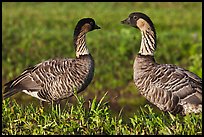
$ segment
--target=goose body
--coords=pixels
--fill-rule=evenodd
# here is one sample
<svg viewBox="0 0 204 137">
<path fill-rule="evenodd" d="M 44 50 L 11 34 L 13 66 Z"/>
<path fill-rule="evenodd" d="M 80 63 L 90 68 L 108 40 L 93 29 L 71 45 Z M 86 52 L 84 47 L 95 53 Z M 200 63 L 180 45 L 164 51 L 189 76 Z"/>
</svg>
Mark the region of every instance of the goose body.
<svg viewBox="0 0 204 137">
<path fill-rule="evenodd" d="M 202 79 L 195 74 L 187 70 L 172 64 L 159 64 L 155 61 L 154 56 L 154 52 L 156 49 L 156 32 L 154 26 L 152 22 L 148 16 L 144 14 L 139 12 L 135 12 L 130 14 L 128 18 L 122 21 L 123 24 L 127 24 L 140 30 L 142 35 L 140 50 L 134 61 L 133 70 L 133 76 L 134 82 L 136 86 L 142 95 L 149 101 L 153 104 L 157 106 L 161 110 L 166 112 L 170 112 L 173 114 L 180 114 L 185 115 L 188 113 L 198 113 L 202 112 Z"/>
<path fill-rule="evenodd" d="M 86 33 L 95 29 L 101 29 L 95 23 L 94 19 L 89 18 L 85 18 L 80 20 L 76 26 L 74 33 L 74 43 L 76 54 L 76 58 L 65 58 L 51 59 L 40 63 L 36 65 L 25 70 L 21 75 L 7 83 L 5 85 L 4 99 L 5 99 L 21 91 L 27 94 L 37 98 L 42 101 L 51 102 L 59 102 L 60 100 L 68 98 L 73 95 L 74 91 L 80 92 L 84 90 L 91 82 L 94 75 L 94 61 L 86 45 L 86 38 L 85 40 Z"/>
</svg>

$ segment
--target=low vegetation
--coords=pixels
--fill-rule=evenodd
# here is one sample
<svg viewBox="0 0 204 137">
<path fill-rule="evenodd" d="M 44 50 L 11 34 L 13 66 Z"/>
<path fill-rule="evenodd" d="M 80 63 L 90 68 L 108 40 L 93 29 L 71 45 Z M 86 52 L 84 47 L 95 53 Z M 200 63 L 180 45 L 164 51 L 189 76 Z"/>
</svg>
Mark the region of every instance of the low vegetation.
<svg viewBox="0 0 204 137">
<path fill-rule="evenodd" d="M 84 106 L 85 102 L 83 96 L 79 96 L 75 95 L 77 102 L 76 104 L 68 104 L 62 109 L 59 104 L 53 105 L 46 109 L 43 107 L 35 107 L 31 104 L 23 107 L 16 103 L 16 100 L 12 101 L 8 99 L 3 101 L 2 122 L 2 135 L 40 135 L 38 134 L 46 135 L 70 135 L 74 134 L 87 135 L 103 134 L 110 135 L 134 135 L 132 134 L 141 135 L 183 135 L 202 135 L 202 114 L 198 115 L 193 114 L 187 115 L 183 117 L 179 115 L 174 116 L 169 113 L 164 113 L 158 114 L 154 112 L 152 108 L 148 105 L 144 106 L 148 109 L 146 110 L 140 107 L 140 113 L 129 118 L 129 119 L 126 123 L 120 115 L 116 116 L 112 116 L 108 103 L 103 100 L 106 94 L 97 102 L 96 96 L 89 104 L 89 106 L 86 110 Z"/>
</svg>

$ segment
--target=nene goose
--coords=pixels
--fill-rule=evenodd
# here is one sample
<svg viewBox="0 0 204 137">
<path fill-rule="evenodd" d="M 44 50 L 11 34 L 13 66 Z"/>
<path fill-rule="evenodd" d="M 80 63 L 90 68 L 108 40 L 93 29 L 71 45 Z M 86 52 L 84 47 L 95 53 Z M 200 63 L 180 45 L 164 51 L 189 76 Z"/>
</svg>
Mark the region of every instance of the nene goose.
<svg viewBox="0 0 204 137">
<path fill-rule="evenodd" d="M 60 100 L 65 99 L 73 95 L 74 90 L 78 92 L 82 91 L 89 85 L 92 80 L 94 73 L 94 61 L 91 55 L 88 50 L 86 43 L 86 33 L 96 29 L 100 29 L 100 27 L 96 25 L 94 20 L 91 18 L 82 18 L 78 23 L 74 31 L 74 43 L 76 54 L 76 58 L 72 59 L 72 58 L 61 58 L 47 60 L 25 70 L 21 75 L 16 78 L 5 84 L 5 88 L 4 99 L 5 99 L 21 91 L 27 94 L 39 99 L 41 103 L 47 102 L 51 103 L 52 102 L 59 103 Z"/>
<path fill-rule="evenodd" d="M 154 26 L 152 22 L 148 16 L 142 13 L 136 12 L 130 14 L 128 18 L 120 22 L 123 24 L 126 24 L 138 29 L 141 31 L 142 38 L 139 53 L 135 58 L 133 67 L 134 71 L 134 82 L 136 86 L 142 95 L 149 101 L 155 105 L 161 110 L 167 112 L 167 111 L 175 115 L 176 114 L 186 115 L 188 113 L 197 113 L 202 112 L 202 79 L 193 73 L 189 71 L 174 65 L 170 64 L 159 64 L 155 62 L 154 56 L 154 52 L 156 49 L 156 32 Z"/>
</svg>

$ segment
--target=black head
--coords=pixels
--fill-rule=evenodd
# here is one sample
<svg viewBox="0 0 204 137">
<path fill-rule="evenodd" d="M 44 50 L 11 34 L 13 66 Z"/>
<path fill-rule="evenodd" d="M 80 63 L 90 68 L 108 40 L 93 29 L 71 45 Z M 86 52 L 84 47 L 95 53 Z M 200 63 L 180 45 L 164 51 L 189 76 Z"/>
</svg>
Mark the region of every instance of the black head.
<svg viewBox="0 0 204 137">
<path fill-rule="evenodd" d="M 85 33 L 96 29 L 100 29 L 101 28 L 97 25 L 96 25 L 95 21 L 91 18 L 84 18 L 79 21 L 78 22 L 75 29 L 75 33 L 74 34 L 76 35 L 80 33 L 80 32 L 84 32 Z"/>
<path fill-rule="evenodd" d="M 151 20 L 148 16 L 143 13 L 137 12 L 133 12 L 135 13 L 131 13 L 128 18 L 120 22 L 123 24 L 126 24 L 136 28 L 143 29 L 141 28 L 142 26 L 145 22 L 150 26 L 153 31 L 154 31 L 154 26 Z"/>
</svg>

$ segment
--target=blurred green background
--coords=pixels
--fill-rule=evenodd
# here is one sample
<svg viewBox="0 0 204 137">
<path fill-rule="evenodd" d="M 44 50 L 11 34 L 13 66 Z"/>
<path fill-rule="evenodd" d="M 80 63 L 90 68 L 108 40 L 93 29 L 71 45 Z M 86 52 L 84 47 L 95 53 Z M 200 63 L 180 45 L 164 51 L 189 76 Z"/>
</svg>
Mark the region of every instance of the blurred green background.
<svg viewBox="0 0 204 137">
<path fill-rule="evenodd" d="M 134 58 L 139 51 L 141 35 L 139 31 L 129 26 L 122 25 L 120 21 L 128 17 L 131 12 L 139 11 L 148 15 L 152 20 L 155 26 L 157 34 L 157 50 L 155 53 L 155 58 L 158 63 L 174 64 L 187 69 L 202 77 L 202 3 L 198 2 L 194 3 L 190 2 L 175 2 L 171 3 L 167 2 L 160 2 L 156 3 L 150 2 L 97 2 L 88 2 L 48 3 L 44 2 L 36 3 L 3 3 L 2 4 L 2 86 L 7 82 L 20 74 L 26 68 L 34 65 L 48 59 L 58 57 L 67 57 L 74 58 L 75 54 L 73 44 L 73 32 L 76 24 L 81 18 L 88 17 L 94 18 L 96 23 L 103 29 L 87 33 L 87 43 L 89 50 L 94 58 L 95 62 L 95 74 L 93 80 L 86 90 L 78 94 L 84 96 L 87 102 L 95 96 L 99 99 L 108 91 L 106 98 L 110 105 L 111 110 L 117 115 L 122 110 L 121 114 L 127 117 L 139 111 L 139 107 L 143 107 L 147 102 L 139 93 L 135 87 L 133 81 L 133 69 L 132 69 Z M 39 104 L 38 100 L 22 93 L 19 93 L 12 97 L 12 98 L 25 105 L 29 103 Z M 75 98 L 73 96 L 68 102 L 74 102 Z"/>
</svg>

